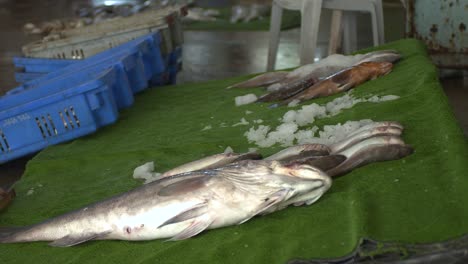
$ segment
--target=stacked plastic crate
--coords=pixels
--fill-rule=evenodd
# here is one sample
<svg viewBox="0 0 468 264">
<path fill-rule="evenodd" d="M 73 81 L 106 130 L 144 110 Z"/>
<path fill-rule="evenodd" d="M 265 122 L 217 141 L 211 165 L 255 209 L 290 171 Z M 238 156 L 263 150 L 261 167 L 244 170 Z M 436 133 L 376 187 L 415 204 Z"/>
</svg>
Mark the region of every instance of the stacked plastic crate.
<svg viewBox="0 0 468 264">
<path fill-rule="evenodd" d="M 23 84 L 11 90 L 4 96 L 0 98 L 0 163 L 5 162 L 38 151 L 49 145 L 60 143 L 94 132 L 101 127 L 115 122 L 118 118 L 118 110 L 133 105 L 134 95 L 150 86 L 174 83 L 177 72 L 181 65 L 182 32 L 180 28 L 180 17 L 185 10 L 178 8 L 168 8 L 164 10 L 151 11 L 132 17 L 109 20 L 96 25 L 64 32 L 64 38 L 56 41 L 32 43 L 22 48 L 26 57 L 14 58 L 15 66 L 20 69 L 15 78 Z"/>
</svg>

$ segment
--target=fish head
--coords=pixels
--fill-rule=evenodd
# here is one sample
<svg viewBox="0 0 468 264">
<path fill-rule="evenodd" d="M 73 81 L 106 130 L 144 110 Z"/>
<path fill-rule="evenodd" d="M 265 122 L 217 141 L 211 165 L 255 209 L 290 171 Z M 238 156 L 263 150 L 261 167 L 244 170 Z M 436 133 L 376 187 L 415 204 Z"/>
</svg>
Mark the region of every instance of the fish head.
<svg viewBox="0 0 468 264">
<path fill-rule="evenodd" d="M 281 206 L 285 207 L 291 204 L 300 205 L 305 204 L 309 205 L 316 201 L 331 187 L 332 179 L 324 172 L 310 165 L 293 163 L 294 164 L 285 165 L 279 168 L 281 174 L 289 177 L 291 181 L 289 183 L 294 191 L 293 195 L 283 202 Z"/>
</svg>

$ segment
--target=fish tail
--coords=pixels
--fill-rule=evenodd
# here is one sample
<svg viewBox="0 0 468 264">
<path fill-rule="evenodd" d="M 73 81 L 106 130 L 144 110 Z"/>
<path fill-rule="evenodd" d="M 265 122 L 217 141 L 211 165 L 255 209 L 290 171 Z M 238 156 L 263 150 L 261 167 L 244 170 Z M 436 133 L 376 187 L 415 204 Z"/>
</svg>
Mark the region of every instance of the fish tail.
<svg viewBox="0 0 468 264">
<path fill-rule="evenodd" d="M 0 227 L 0 243 L 10 243 L 19 242 L 18 235 L 19 234 L 24 230 L 27 229 L 24 227 Z"/>
</svg>

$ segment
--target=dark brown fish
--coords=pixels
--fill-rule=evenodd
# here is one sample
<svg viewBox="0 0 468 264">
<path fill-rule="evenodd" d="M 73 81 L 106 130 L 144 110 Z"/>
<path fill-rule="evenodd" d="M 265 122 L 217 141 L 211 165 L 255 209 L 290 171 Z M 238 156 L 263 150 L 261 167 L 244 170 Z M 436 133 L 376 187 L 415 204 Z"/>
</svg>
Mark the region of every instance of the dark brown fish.
<svg viewBox="0 0 468 264">
<path fill-rule="evenodd" d="M 393 64 L 388 62 L 364 62 L 339 72 L 319 82 L 282 102 L 281 104 L 287 104 L 293 101 L 298 101 L 300 102 L 319 97 L 324 97 L 348 90 L 367 81 L 389 73 L 391 71 Z"/>
</svg>

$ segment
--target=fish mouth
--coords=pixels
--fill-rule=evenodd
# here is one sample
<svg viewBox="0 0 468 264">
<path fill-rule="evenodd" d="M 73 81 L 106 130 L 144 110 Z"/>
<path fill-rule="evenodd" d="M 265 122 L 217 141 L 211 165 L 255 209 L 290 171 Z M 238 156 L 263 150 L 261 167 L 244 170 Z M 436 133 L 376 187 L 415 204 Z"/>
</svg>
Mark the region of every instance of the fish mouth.
<svg viewBox="0 0 468 264">
<path fill-rule="evenodd" d="M 294 177 L 299 178 L 306 181 L 318 181 L 323 184 L 317 188 L 322 188 L 323 186 L 327 186 L 327 190 L 331 185 L 332 181 L 331 177 L 321 170 L 312 166 L 305 164 L 301 164 L 293 163 L 284 166 L 285 175 Z"/>
</svg>

